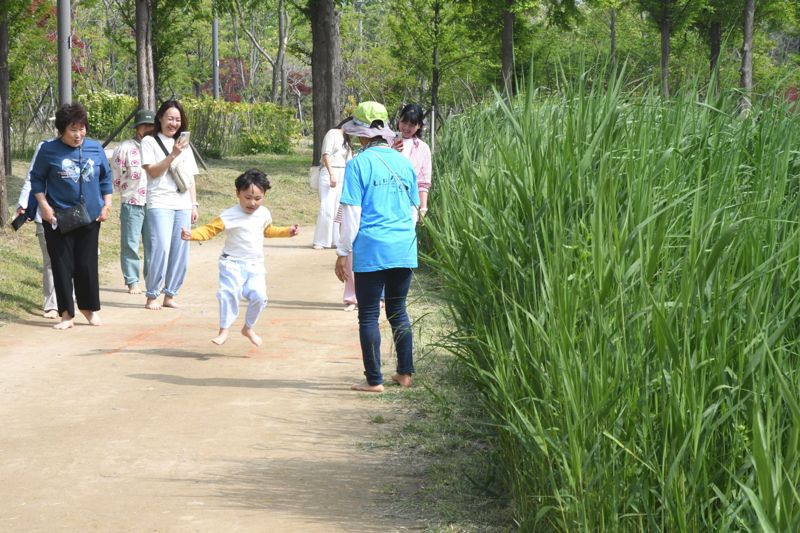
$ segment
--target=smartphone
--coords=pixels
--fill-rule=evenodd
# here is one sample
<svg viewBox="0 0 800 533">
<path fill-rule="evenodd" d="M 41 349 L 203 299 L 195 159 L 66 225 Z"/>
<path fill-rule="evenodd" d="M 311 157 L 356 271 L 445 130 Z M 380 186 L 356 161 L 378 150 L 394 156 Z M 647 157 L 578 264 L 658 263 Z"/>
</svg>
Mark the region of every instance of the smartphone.
<svg viewBox="0 0 800 533">
<path fill-rule="evenodd" d="M 179 139 L 179 141 L 184 141 L 188 143 L 190 139 L 190 131 L 184 131 L 180 134 Z"/>
<path fill-rule="evenodd" d="M 15 231 L 19 230 L 19 228 L 27 221 L 25 213 L 22 213 L 12 220 L 11 225 Z"/>
</svg>

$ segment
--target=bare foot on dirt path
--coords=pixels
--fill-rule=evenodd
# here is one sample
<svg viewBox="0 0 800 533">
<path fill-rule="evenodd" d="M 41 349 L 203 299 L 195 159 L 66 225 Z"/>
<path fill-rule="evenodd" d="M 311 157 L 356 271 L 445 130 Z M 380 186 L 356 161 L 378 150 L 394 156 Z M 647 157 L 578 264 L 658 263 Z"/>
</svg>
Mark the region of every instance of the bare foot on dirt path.
<svg viewBox="0 0 800 533">
<path fill-rule="evenodd" d="M 66 331 L 55 331 L 39 311 L 0 327 L 0 480 L 0 531 L 62 531 L 214 531 L 391 532 L 421 529 L 424 523 L 413 516 L 416 479 L 409 474 L 409 465 L 382 447 L 362 446 L 400 429 L 407 421 L 391 402 L 375 402 L 372 395 L 354 394 L 348 387 L 363 376 L 355 313 L 341 313 L 341 285 L 333 274 L 333 257 L 310 249 L 312 228 L 303 228 L 300 239 L 270 239 L 265 247 L 269 304 L 256 326 L 264 343 L 255 347 L 251 339 L 234 334 L 222 347 L 208 342 L 218 329 L 217 261 L 224 239 L 191 244 L 188 278 L 180 293 L 182 308 L 156 314 L 132 302 L 126 290 L 118 290 L 118 262 L 114 261 L 101 274 L 102 327 L 86 327 L 82 319 Z M 245 309 L 243 305 L 235 327 L 242 328 Z M 383 425 L 370 423 L 377 415 L 387 420 Z"/>
</svg>

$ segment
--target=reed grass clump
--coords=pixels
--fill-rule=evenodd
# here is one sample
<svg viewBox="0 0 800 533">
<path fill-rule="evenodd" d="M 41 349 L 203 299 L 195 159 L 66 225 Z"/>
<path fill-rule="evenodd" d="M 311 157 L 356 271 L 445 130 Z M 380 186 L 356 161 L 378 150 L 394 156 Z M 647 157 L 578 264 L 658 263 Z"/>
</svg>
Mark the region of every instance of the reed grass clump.
<svg viewBox="0 0 800 533">
<path fill-rule="evenodd" d="M 520 529 L 542 531 L 800 531 L 800 378 L 797 370 L 800 299 L 798 190 L 800 186 L 800 127 L 795 116 L 780 102 L 762 102 L 746 117 L 735 115 L 735 98 L 702 99 L 696 90 L 666 102 L 653 93 L 633 97 L 616 80 L 604 88 L 578 79 L 556 95 L 540 96 L 532 88 L 507 105 L 503 100 L 450 124 L 437 143 L 436 186 L 428 226 L 431 248 L 427 261 L 442 279 L 455 326 L 447 344 L 466 366 L 494 423 Z"/>
</svg>

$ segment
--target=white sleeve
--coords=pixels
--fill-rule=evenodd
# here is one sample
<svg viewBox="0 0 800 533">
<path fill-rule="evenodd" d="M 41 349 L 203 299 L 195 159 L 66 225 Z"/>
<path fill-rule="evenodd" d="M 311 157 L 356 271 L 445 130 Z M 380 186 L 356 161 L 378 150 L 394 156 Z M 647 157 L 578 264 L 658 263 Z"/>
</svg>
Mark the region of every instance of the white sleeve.
<svg viewBox="0 0 800 533">
<path fill-rule="evenodd" d="M 30 175 L 29 173 L 26 179 L 20 192 L 17 204 L 18 208 L 27 209 L 28 205 L 28 201 L 31 189 Z"/>
<path fill-rule="evenodd" d="M 31 175 L 30 173 L 33 167 L 34 162 L 44 141 L 38 143 L 36 147 L 29 166 L 27 175 L 19 196 L 17 204 L 19 208 L 27 209 L 28 205 L 28 201 L 31 189 Z"/>
<path fill-rule="evenodd" d="M 342 208 L 342 222 L 340 228 L 340 235 L 336 250 L 337 256 L 345 257 L 351 253 L 353 242 L 358 233 L 360 227 L 361 207 L 347 204 L 341 204 Z"/>
<path fill-rule="evenodd" d="M 167 156 L 159 157 L 155 150 L 158 148 L 160 153 L 163 154 L 155 140 L 150 136 L 143 138 L 141 144 L 141 164 L 144 165 L 156 164 Z"/>
</svg>

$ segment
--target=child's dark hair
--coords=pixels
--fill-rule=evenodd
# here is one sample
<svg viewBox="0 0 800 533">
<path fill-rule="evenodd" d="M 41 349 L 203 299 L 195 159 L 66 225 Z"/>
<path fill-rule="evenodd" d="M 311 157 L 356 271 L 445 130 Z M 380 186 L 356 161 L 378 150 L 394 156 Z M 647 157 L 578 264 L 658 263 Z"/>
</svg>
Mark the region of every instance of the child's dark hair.
<svg viewBox="0 0 800 533">
<path fill-rule="evenodd" d="M 271 188 L 269 181 L 266 174 L 255 168 L 252 168 L 247 170 L 242 174 L 236 178 L 235 182 L 236 190 L 238 192 L 248 189 L 252 186 L 255 186 L 263 192 L 265 192 Z"/>
</svg>

